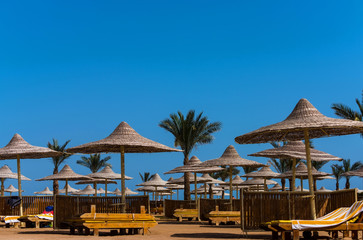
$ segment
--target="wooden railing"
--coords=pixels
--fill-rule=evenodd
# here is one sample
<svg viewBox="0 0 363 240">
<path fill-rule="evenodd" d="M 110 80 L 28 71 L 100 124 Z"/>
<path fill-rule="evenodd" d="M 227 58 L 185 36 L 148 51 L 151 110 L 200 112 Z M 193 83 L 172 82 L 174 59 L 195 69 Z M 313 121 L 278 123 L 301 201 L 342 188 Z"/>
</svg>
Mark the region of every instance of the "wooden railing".
<svg viewBox="0 0 363 240">
<path fill-rule="evenodd" d="M 65 220 L 74 216 L 82 214 L 91 211 L 91 205 L 96 205 L 97 212 L 102 213 L 121 213 L 121 197 L 97 197 L 75 196 L 70 196 L 56 195 L 56 204 L 54 224 L 56 228 L 60 228 L 67 227 L 62 224 Z M 148 196 L 126 196 L 126 212 L 131 213 L 140 213 L 140 206 L 145 206 L 146 211 L 148 211 L 149 204 L 149 200 Z"/>
<path fill-rule="evenodd" d="M 31 215 L 38 214 L 43 212 L 47 206 L 52 206 L 54 205 L 53 196 L 24 196 L 22 197 L 23 207 L 24 211 L 23 212 L 24 215 Z M 7 196 L 5 197 L 0 197 L 0 215 L 19 215 L 19 205 L 12 209 L 8 203 L 8 201 L 11 197 Z"/>
<path fill-rule="evenodd" d="M 310 219 L 310 209 L 309 198 L 305 197 L 310 194 L 307 192 L 295 192 L 291 193 L 287 192 L 244 192 L 242 196 L 243 210 L 240 215 L 243 217 L 244 228 L 251 229 L 259 228 L 261 223 L 273 220 L 304 219 Z M 322 216 L 340 207 L 350 207 L 357 199 L 357 189 L 347 189 L 349 190 L 344 190 L 329 192 L 320 192 L 315 193 L 316 212 L 318 217 Z"/>
</svg>

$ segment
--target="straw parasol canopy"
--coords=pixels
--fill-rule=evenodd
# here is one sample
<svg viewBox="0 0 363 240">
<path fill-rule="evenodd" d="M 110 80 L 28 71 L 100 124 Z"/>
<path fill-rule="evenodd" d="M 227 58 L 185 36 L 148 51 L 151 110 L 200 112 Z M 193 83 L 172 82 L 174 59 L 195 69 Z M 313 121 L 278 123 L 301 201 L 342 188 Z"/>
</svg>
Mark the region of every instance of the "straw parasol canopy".
<svg viewBox="0 0 363 240">
<path fill-rule="evenodd" d="M 15 134 L 8 144 L 4 147 L 0 149 L 0 160 L 11 159 L 17 159 L 18 184 L 18 189 L 20 200 L 22 196 L 21 185 L 21 178 L 20 163 L 20 159 L 35 159 L 53 157 L 59 156 L 63 154 L 63 153 L 52 150 L 48 148 L 43 147 L 39 147 L 31 145 L 22 138 L 19 134 Z M 20 208 L 20 215 L 23 215 L 23 206 L 21 201 Z"/>
<path fill-rule="evenodd" d="M 4 196 L 4 183 L 5 179 L 17 179 L 18 177 L 17 173 L 13 173 L 7 165 L 5 165 L 0 168 L 0 172 L 1 188 L 1 196 Z M 32 180 L 22 175 L 21 176 L 21 180 Z"/>
<path fill-rule="evenodd" d="M 296 165 L 296 159 L 306 159 L 306 155 L 305 144 L 301 141 L 288 141 L 286 144 L 280 147 L 266 150 L 252 154 L 249 154 L 249 156 L 264 157 L 272 158 L 287 159 L 291 159 L 293 162 L 292 167 L 293 173 L 291 186 L 295 186 L 295 177 L 294 172 Z M 330 161 L 335 160 L 339 161 L 343 159 L 327 153 L 317 150 L 313 148 L 310 148 L 310 157 L 312 161 Z"/>
<path fill-rule="evenodd" d="M 87 185 L 83 190 L 78 191 L 72 194 L 76 195 L 93 195 L 95 194 L 95 190 L 91 185 Z"/>
<path fill-rule="evenodd" d="M 303 162 L 299 162 L 298 166 L 296 168 L 296 177 L 305 179 L 308 178 L 308 170 L 307 165 Z M 322 177 L 326 176 L 331 175 L 331 174 L 319 171 L 317 171 L 313 166 L 312 169 L 311 173 L 314 178 L 318 177 Z M 279 174 L 278 178 L 291 178 L 293 173 L 292 174 L 292 169 L 281 174 Z"/>
<path fill-rule="evenodd" d="M 109 179 L 122 179 L 121 174 L 117 173 L 116 173 L 112 170 L 110 166 L 105 166 L 101 171 L 94 173 L 88 174 L 87 176 L 94 178 L 106 179 L 105 180 L 105 188 L 106 190 L 105 195 L 106 197 L 108 192 L 107 189 L 107 184 Z M 130 180 L 134 178 L 130 177 L 129 177 L 125 175 L 125 180 Z"/>
<path fill-rule="evenodd" d="M 181 178 L 174 179 L 168 182 L 168 184 L 184 184 L 184 175 L 183 177 L 179 177 Z M 198 177 L 198 176 L 196 177 L 197 183 L 203 183 L 208 182 L 208 180 L 202 177 Z M 195 181 L 195 179 L 194 175 L 190 175 L 189 178 L 190 182 Z"/>
<path fill-rule="evenodd" d="M 173 170 L 167 172 L 164 174 L 179 173 L 184 173 L 193 172 L 194 174 L 194 184 L 196 190 L 197 188 L 196 176 L 197 172 L 201 173 L 216 172 L 221 171 L 224 169 L 217 166 L 216 166 L 207 167 L 199 165 L 202 163 L 198 157 L 194 156 L 192 156 L 186 165 L 181 166 L 173 169 Z M 198 196 L 197 198 L 197 192 L 195 192 L 195 199 L 197 205 Z M 206 184 L 205 187 L 206 189 Z"/>
<path fill-rule="evenodd" d="M 359 168 L 359 169 L 351 171 L 346 172 L 340 175 L 345 176 L 356 176 L 363 177 L 363 166 Z"/>
<path fill-rule="evenodd" d="M 263 185 L 265 184 L 265 180 L 262 178 L 253 178 L 249 179 L 243 182 L 241 185 Z M 270 185 L 277 184 L 277 182 L 272 180 L 266 180 L 266 185 Z"/>
<path fill-rule="evenodd" d="M 136 195 L 140 193 L 136 192 L 135 192 L 126 187 L 126 189 L 125 193 L 127 196 L 130 195 Z M 116 195 L 121 195 L 122 193 L 117 187 L 114 192 L 111 192 Z"/>
<path fill-rule="evenodd" d="M 268 190 L 272 191 L 277 191 L 282 190 L 282 186 L 277 183 L 278 184 L 276 184 Z"/>
<path fill-rule="evenodd" d="M 76 185 L 91 184 L 95 183 L 100 184 L 106 184 L 106 180 L 102 179 L 92 179 L 90 180 L 82 180 L 78 182 L 75 183 Z M 115 181 L 107 181 L 107 184 L 117 184 L 117 182 Z"/>
<path fill-rule="evenodd" d="M 275 178 L 281 174 L 274 172 L 270 169 L 270 166 L 265 166 L 263 167 L 257 171 L 248 173 L 242 176 L 247 178 L 252 177 L 260 177 L 266 180 L 267 179 L 271 178 Z M 265 191 L 267 191 L 267 186 L 268 185 L 264 184 Z"/>
<path fill-rule="evenodd" d="M 68 195 L 68 193 L 72 194 L 81 190 L 73 188 L 68 184 L 69 183 L 65 184 L 64 188 L 60 190 L 59 189 L 59 193 L 66 193 L 66 191 Z"/>
<path fill-rule="evenodd" d="M 173 152 L 182 151 L 177 149 L 171 148 L 141 136 L 125 122 L 121 122 L 116 128 L 109 136 L 104 139 L 97 141 L 85 144 L 75 147 L 67 149 L 68 152 L 73 153 L 87 153 L 85 154 L 96 153 L 108 152 L 115 153 L 121 153 L 121 189 L 123 193 L 121 197 L 122 208 L 122 212 L 126 212 L 125 186 L 125 162 L 124 153 L 141 153 L 164 152 Z"/>
<path fill-rule="evenodd" d="M 254 161 L 248 160 L 241 157 L 239 155 L 234 147 L 235 146 L 229 145 L 224 152 L 221 157 L 203 162 L 200 166 L 210 167 L 211 166 L 249 166 L 260 167 L 265 165 Z M 232 168 L 230 168 L 229 175 L 230 181 L 229 179 L 230 185 L 230 193 L 232 193 L 232 172 Z M 232 207 L 232 194 L 230 196 L 230 204 Z"/>
<path fill-rule="evenodd" d="M 18 188 L 17 190 L 13 185 L 11 185 L 3 191 L 7 192 L 11 193 L 10 194 L 14 192 L 18 192 Z M 24 190 L 21 191 L 24 192 Z"/>
<path fill-rule="evenodd" d="M 69 181 L 88 180 L 93 179 L 91 178 L 90 177 L 82 175 L 76 173 L 71 169 L 69 165 L 66 164 L 62 169 L 62 170 L 57 173 L 40 179 L 36 179 L 36 181 L 56 180 L 65 180 L 67 186 L 68 182 Z M 66 189 L 66 195 L 68 195 L 67 188 Z"/>
<path fill-rule="evenodd" d="M 320 187 L 322 188 L 318 189 L 318 192 L 332 192 L 332 190 L 327 189 L 324 187 Z"/>
<path fill-rule="evenodd" d="M 263 143 L 274 141 L 284 141 L 305 140 L 305 146 L 306 156 L 309 172 L 311 172 L 311 163 L 309 139 L 332 136 L 362 133 L 363 131 L 363 122 L 341 119 L 336 119 L 327 117 L 322 114 L 306 99 L 301 99 L 297 104 L 292 112 L 284 121 L 264 127 L 243 135 L 236 137 L 235 141 L 240 144 Z M 316 218 L 313 183 L 313 179 L 311 174 L 309 174 L 310 203 L 311 209 L 311 215 L 314 220 Z"/>
<path fill-rule="evenodd" d="M 161 186 L 165 186 L 168 182 L 162 179 L 161 178 L 157 172 L 156 174 L 154 174 L 152 178 L 149 181 L 145 182 L 142 183 L 137 185 L 138 186 L 155 186 L 153 187 Z"/>
<path fill-rule="evenodd" d="M 42 191 L 38 192 L 34 192 L 34 194 L 41 195 L 53 195 L 53 191 L 52 191 L 47 187 Z"/>
<path fill-rule="evenodd" d="M 171 190 L 164 187 L 160 187 L 146 186 L 142 186 L 144 187 L 140 187 L 134 190 L 141 192 L 170 192 Z"/>
</svg>

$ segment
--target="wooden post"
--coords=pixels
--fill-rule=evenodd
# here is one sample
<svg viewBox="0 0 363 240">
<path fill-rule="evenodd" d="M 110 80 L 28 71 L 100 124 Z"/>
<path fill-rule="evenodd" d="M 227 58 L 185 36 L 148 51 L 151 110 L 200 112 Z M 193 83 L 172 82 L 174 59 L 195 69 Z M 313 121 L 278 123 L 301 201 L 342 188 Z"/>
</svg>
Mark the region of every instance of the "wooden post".
<svg viewBox="0 0 363 240">
<path fill-rule="evenodd" d="M 292 179 L 290 189 L 290 190 L 293 194 L 295 190 L 296 170 L 296 158 L 292 158 L 293 163 L 292 170 L 293 176 L 292 174 Z M 292 194 L 292 218 L 295 219 L 295 196 L 296 195 Z"/>
<path fill-rule="evenodd" d="M 18 195 L 20 199 L 20 204 L 19 209 L 20 207 L 19 213 L 20 211 L 20 216 L 23 216 L 23 207 L 22 196 L 21 179 L 20 162 L 20 157 L 21 156 L 17 155 L 17 163 L 18 179 Z"/>
<path fill-rule="evenodd" d="M 305 143 L 306 156 L 308 171 L 308 176 L 310 195 L 309 199 L 310 201 L 311 213 L 311 217 L 314 221 L 316 218 L 315 199 L 314 191 L 313 186 L 312 168 L 310 152 L 309 135 L 308 129 L 305 129 L 304 131 Z"/>
<path fill-rule="evenodd" d="M 108 192 L 107 188 L 107 184 L 108 180 L 106 177 L 105 182 L 105 197 L 107 197 L 107 190 Z"/>
<path fill-rule="evenodd" d="M 243 232 L 245 232 L 244 215 L 244 194 L 243 190 L 245 189 L 241 188 L 240 191 L 241 200 L 240 201 L 241 205 L 240 210 L 241 208 L 241 228 Z"/>
<path fill-rule="evenodd" d="M 125 158 L 124 154 L 125 154 L 124 146 L 121 146 L 121 193 L 122 191 L 121 200 L 121 212 L 124 213 L 126 212 L 126 205 L 125 188 Z"/>
<path fill-rule="evenodd" d="M 302 193 L 303 191 L 303 178 L 301 176 L 300 180 L 301 182 L 300 186 L 301 184 L 301 188 L 300 189 Z"/>
<path fill-rule="evenodd" d="M 66 183 L 65 188 L 66 186 L 65 193 L 66 197 L 68 194 L 68 179 L 66 179 Z"/>
<path fill-rule="evenodd" d="M 264 191 L 268 191 L 267 190 L 266 177 L 264 177 Z"/>
<path fill-rule="evenodd" d="M 97 183 L 94 183 L 95 191 L 94 197 L 97 197 Z"/>
<path fill-rule="evenodd" d="M 207 183 L 204 183 L 204 198 L 207 199 Z"/>
<path fill-rule="evenodd" d="M 198 204 L 198 200 L 197 185 L 197 174 L 198 173 L 194 172 L 194 178 L 195 192 L 195 200 L 196 208 Z"/>
<path fill-rule="evenodd" d="M 233 196 L 232 181 L 232 166 L 229 166 L 229 188 L 230 192 L 229 190 L 230 194 L 230 210 L 233 211 L 232 202 Z"/>
<path fill-rule="evenodd" d="M 1 195 L 3 198 L 4 194 L 4 180 L 6 179 L 2 178 L 1 179 Z"/>
</svg>

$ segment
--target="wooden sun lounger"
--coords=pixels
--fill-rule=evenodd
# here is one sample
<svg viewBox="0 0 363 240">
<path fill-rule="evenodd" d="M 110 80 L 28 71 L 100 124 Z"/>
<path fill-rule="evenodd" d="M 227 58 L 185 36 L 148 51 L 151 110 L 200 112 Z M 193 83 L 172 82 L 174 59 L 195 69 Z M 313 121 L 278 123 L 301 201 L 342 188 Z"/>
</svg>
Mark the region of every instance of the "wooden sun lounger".
<svg viewBox="0 0 363 240">
<path fill-rule="evenodd" d="M 35 228 L 40 228 L 40 225 L 43 223 L 51 223 L 54 221 L 52 220 L 45 219 L 41 219 L 37 217 L 35 216 L 37 215 L 24 215 L 26 216 L 22 216 L 17 219 L 21 222 L 25 222 L 26 226 L 26 227 L 30 227 L 30 225 L 35 224 Z"/>
<path fill-rule="evenodd" d="M 301 230 L 302 231 L 327 231 L 332 233 L 332 238 L 334 239 L 338 238 L 338 233 L 340 230 L 343 234 L 343 237 L 349 237 L 351 231 L 351 239 L 358 239 L 358 231 L 363 231 L 363 213 L 361 213 L 354 221 L 350 221 L 344 222 L 339 225 L 328 227 L 314 228 Z M 292 222 L 287 220 L 286 221 L 282 220 L 283 221 L 274 221 L 265 223 L 261 225 L 261 229 L 272 231 L 272 239 L 277 240 L 280 232 L 283 240 L 287 239 L 291 239 L 291 233 L 293 240 L 298 240 L 299 238 L 300 230 L 292 229 Z"/>
<path fill-rule="evenodd" d="M 230 222 L 240 223 L 241 217 L 240 211 L 219 211 L 219 206 L 216 206 L 216 210 L 215 211 L 211 211 L 208 215 L 209 219 L 217 225 L 218 227 L 221 222 L 225 223 Z"/>
<path fill-rule="evenodd" d="M 85 234 L 90 234 L 90 231 L 92 228 L 94 237 L 99 235 L 99 229 L 120 229 L 120 232 L 126 233 L 126 229 L 128 229 L 128 234 L 133 234 L 138 233 L 141 228 L 143 231 L 143 236 L 147 231 L 151 227 L 158 225 L 154 217 L 149 214 L 145 214 L 145 207 L 141 205 L 141 213 L 134 213 L 136 214 L 128 213 L 96 213 L 96 206 L 92 204 L 91 209 L 91 213 L 86 213 L 79 216 L 68 219 L 65 223 L 69 225 L 70 229 L 70 234 L 74 234 L 76 228 L 79 233 L 83 233 L 83 230 L 85 230 Z"/>
<path fill-rule="evenodd" d="M 192 218 L 192 220 L 199 220 L 199 214 L 198 209 L 184 209 L 180 208 L 182 209 L 175 209 L 173 215 L 177 218 L 179 222 L 182 222 L 183 218 Z"/>
<path fill-rule="evenodd" d="M 5 225 L 8 229 L 11 225 L 12 226 L 16 228 L 20 227 L 20 222 L 14 222 L 6 223 L 6 218 L 10 218 L 14 220 L 16 220 L 14 219 L 18 220 L 19 216 L 0 216 L 0 222 L 5 224 Z"/>
</svg>

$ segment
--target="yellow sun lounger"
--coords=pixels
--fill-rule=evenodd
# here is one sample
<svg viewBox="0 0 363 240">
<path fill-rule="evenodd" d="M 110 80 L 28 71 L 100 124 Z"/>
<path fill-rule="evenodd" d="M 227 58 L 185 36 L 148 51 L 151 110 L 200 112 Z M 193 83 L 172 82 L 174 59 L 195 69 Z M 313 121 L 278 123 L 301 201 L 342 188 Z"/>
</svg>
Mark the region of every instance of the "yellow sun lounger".
<svg viewBox="0 0 363 240">
<path fill-rule="evenodd" d="M 33 215 L 25 215 L 18 218 L 20 220 L 18 221 L 24 222 L 29 224 L 31 223 L 35 223 L 35 228 L 40 228 L 41 223 L 52 223 L 53 221 L 53 214 L 49 213 L 46 214 L 42 213 L 43 214 Z"/>
<path fill-rule="evenodd" d="M 281 232 L 284 240 L 285 234 L 289 235 L 292 230 L 293 234 L 293 238 L 294 240 L 299 238 L 299 231 L 332 231 L 334 236 L 339 231 L 343 231 L 343 234 L 349 234 L 350 230 L 352 233 L 352 238 L 357 239 L 358 235 L 356 231 L 363 230 L 363 222 L 362 224 L 363 216 L 363 201 L 357 201 L 349 208 L 339 208 L 328 214 L 315 220 L 284 220 L 272 221 L 266 224 L 269 229 L 273 231 L 273 238 L 277 237 L 276 232 Z"/>
</svg>

